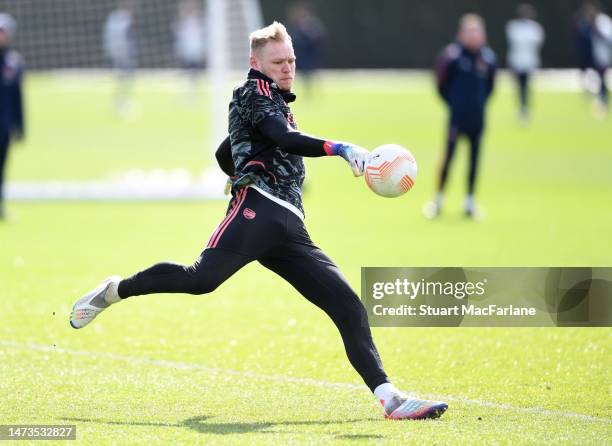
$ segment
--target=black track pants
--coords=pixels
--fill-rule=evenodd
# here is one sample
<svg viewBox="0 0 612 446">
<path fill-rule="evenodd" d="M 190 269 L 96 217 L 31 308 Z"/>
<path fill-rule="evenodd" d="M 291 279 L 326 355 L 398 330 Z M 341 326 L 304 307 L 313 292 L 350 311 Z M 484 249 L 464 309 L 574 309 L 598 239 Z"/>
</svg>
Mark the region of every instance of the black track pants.
<svg viewBox="0 0 612 446">
<path fill-rule="evenodd" d="M 443 191 L 446 184 L 451 163 L 454 157 L 455 152 L 458 140 L 461 135 L 466 135 L 469 140 L 470 146 L 470 152 L 467 190 L 470 195 L 474 194 L 482 134 L 482 129 L 470 131 L 463 131 L 451 125 L 448 132 L 445 155 L 440 169 L 438 190 Z"/>
<path fill-rule="evenodd" d="M 240 189 L 232 200 L 225 218 L 212 235 L 207 247 L 194 264 L 188 266 L 170 263 L 159 263 L 122 281 L 119 286 L 119 294 L 122 298 L 153 293 L 179 293 L 202 294 L 211 292 L 242 267 L 252 261 L 257 261 L 286 280 L 311 302 L 326 312 L 339 330 L 350 362 L 371 390 L 388 380 L 372 338 L 365 309 L 359 299 L 337 267 L 311 240 L 301 219 L 290 210 L 271 200 L 252 188 Z"/>
</svg>

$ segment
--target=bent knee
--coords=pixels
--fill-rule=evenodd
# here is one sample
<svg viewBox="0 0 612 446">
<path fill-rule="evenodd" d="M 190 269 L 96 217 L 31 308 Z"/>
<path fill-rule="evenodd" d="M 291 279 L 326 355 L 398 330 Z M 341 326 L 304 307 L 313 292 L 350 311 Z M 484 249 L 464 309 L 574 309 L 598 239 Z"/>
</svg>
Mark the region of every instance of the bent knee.
<svg viewBox="0 0 612 446">
<path fill-rule="evenodd" d="M 221 284 L 224 281 L 213 274 L 206 274 L 196 277 L 192 277 L 187 287 L 189 294 L 199 295 L 206 294 L 210 293 L 216 290 Z"/>
</svg>

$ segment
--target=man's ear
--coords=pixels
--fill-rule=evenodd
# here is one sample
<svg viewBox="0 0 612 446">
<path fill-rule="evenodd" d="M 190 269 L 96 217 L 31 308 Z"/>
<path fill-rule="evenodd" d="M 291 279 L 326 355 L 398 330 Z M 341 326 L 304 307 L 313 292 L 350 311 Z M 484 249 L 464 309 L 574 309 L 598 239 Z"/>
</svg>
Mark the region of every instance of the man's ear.
<svg viewBox="0 0 612 446">
<path fill-rule="evenodd" d="M 250 67 L 256 70 L 260 71 L 260 66 L 258 61 L 255 56 L 250 56 Z"/>
</svg>

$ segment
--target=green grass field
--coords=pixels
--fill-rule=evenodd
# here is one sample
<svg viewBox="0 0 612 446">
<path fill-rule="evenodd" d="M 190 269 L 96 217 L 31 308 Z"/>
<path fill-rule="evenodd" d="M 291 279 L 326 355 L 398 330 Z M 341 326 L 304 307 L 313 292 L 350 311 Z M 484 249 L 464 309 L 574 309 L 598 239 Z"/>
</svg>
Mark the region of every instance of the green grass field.
<svg viewBox="0 0 612 446">
<path fill-rule="evenodd" d="M 389 422 L 349 364 L 333 323 L 280 279 L 257 264 L 249 265 L 209 296 L 165 295 L 132 298 L 110 309 L 90 326 L 76 332 L 67 323 L 73 301 L 109 274 L 128 275 L 165 258 L 190 264 L 225 213 L 225 201 L 204 202 L 8 203 L 9 221 L 0 224 L 0 424 L 76 424 L 80 444 L 603 444 L 612 442 L 610 329 L 573 328 L 438 329 L 376 328 L 372 330 L 387 371 L 398 386 L 421 395 L 448 399 L 450 408 L 440 420 L 421 422 Z M 371 79 L 336 75 L 321 79 L 316 97 L 299 100 L 293 108 L 300 127 L 309 133 L 356 142 L 369 148 L 392 141 L 409 147 L 420 163 L 416 188 L 405 197 L 393 200 L 378 198 L 338 159 L 309 159 L 305 204 L 310 235 L 338 264 L 357 289 L 361 266 L 610 266 L 612 262 L 612 119 L 593 120 L 589 103 L 581 93 L 564 91 L 542 81 L 534 99 L 534 120 L 528 128 L 518 125 L 510 82 L 503 78 L 490 109 L 478 194 L 487 216 L 482 222 L 465 221 L 461 214 L 467 154 L 462 144 L 452 171 L 445 213 L 438 221 L 425 221 L 420 208 L 432 195 L 442 147 L 445 115 L 428 78 L 387 76 Z M 112 84 L 73 77 L 32 76 L 28 81 L 29 139 L 11 152 L 10 180 L 79 180 L 111 177 L 132 168 L 186 168 L 196 173 L 212 163 L 207 145 L 208 120 L 203 93 L 198 108 L 179 106 L 178 89 L 166 80 L 142 79 L 135 88 L 136 113 L 123 121 L 110 110 Z"/>
</svg>

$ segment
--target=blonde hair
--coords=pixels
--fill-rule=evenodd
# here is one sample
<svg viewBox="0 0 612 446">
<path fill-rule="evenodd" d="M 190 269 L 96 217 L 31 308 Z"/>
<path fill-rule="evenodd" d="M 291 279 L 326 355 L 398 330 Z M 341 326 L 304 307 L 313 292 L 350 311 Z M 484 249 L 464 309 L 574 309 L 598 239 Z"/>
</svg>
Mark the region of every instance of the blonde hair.
<svg viewBox="0 0 612 446">
<path fill-rule="evenodd" d="M 263 28 L 256 30 L 249 35 L 251 56 L 258 50 L 264 47 L 268 42 L 273 41 L 280 42 L 287 41 L 291 42 L 291 38 L 283 24 L 279 22 L 275 21 L 272 24 Z"/>
<path fill-rule="evenodd" d="M 464 15 L 460 18 L 459 25 L 459 29 L 460 31 L 466 27 L 474 24 L 481 27 L 483 30 L 485 27 L 484 21 L 481 15 L 473 13 L 469 13 Z"/>
</svg>

